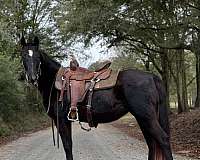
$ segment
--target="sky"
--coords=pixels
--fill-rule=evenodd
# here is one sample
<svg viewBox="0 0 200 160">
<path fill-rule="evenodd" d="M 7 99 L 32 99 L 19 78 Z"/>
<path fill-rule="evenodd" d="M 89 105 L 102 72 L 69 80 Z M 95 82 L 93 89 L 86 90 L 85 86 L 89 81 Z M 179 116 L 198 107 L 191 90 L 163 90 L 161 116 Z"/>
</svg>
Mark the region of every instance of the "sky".
<svg viewBox="0 0 200 160">
<path fill-rule="evenodd" d="M 107 47 L 101 45 L 101 42 L 96 42 L 90 47 L 86 49 L 85 47 L 84 49 L 82 44 L 78 44 L 72 47 L 72 51 L 74 55 L 78 61 L 81 67 L 88 67 L 93 63 L 97 61 L 111 60 L 111 59 L 114 55 L 114 50 L 112 49 L 107 49 Z M 68 60 L 64 60 L 62 63 L 63 66 L 69 66 L 69 62 Z"/>
</svg>

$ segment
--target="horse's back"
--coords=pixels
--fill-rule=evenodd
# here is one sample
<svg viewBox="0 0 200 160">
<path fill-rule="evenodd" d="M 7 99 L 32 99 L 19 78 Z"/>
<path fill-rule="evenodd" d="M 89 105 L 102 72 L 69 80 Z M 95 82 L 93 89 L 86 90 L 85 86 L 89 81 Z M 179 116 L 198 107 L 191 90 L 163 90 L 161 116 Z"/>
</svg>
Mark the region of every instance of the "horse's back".
<svg viewBox="0 0 200 160">
<path fill-rule="evenodd" d="M 120 71 L 118 78 L 118 84 L 122 84 L 132 86 L 136 86 L 134 87 L 140 86 L 140 87 L 144 85 L 153 85 L 154 81 L 154 79 L 160 80 L 160 82 L 161 82 L 160 78 L 156 75 L 152 73 L 139 70 L 135 69 L 126 69 L 128 70 L 124 70 Z"/>
</svg>

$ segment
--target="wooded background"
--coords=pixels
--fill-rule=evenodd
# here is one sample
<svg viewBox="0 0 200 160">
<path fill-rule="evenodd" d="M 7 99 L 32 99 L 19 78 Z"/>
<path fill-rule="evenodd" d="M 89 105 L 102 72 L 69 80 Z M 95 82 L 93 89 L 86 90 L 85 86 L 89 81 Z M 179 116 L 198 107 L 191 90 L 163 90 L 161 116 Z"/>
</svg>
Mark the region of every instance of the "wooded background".
<svg viewBox="0 0 200 160">
<path fill-rule="evenodd" d="M 8 127 L 3 124 L 10 123 L 14 118 L 20 121 L 21 114 L 16 114 L 16 111 L 24 114 L 32 112 L 42 112 L 40 102 L 37 98 L 37 92 L 32 88 L 26 86 L 24 82 L 20 82 L 19 80 L 23 70 L 20 60 L 20 50 L 19 39 L 23 35 L 30 40 L 36 34 L 41 42 L 41 47 L 44 51 L 60 60 L 67 57 L 66 50 L 74 45 L 78 43 L 83 43 L 85 47 L 89 47 L 93 45 L 97 42 L 101 42 L 101 45 L 111 49 L 115 55 L 112 59 L 113 63 L 112 66 L 114 69 L 123 68 L 136 68 L 155 73 L 159 75 L 162 79 L 166 88 L 167 96 L 167 103 L 170 110 L 180 113 L 191 109 L 200 107 L 200 1 L 196 0 L 155 0 L 151 1 L 147 0 L 59 0 L 9 0 L 5 1 L 1 0 L 0 11 L 0 110 L 0 135 L 2 135 L 12 128 L 14 124 Z M 94 62 L 93 66 L 100 62 Z"/>
</svg>

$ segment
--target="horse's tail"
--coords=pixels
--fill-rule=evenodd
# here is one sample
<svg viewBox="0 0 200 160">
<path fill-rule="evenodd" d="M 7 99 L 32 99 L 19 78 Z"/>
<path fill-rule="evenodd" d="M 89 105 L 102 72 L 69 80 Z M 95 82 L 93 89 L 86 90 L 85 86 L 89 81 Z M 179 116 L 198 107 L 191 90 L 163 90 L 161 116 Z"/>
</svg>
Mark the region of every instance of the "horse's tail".
<svg viewBox="0 0 200 160">
<path fill-rule="evenodd" d="M 166 101 L 166 93 L 165 88 L 163 84 L 163 83 L 159 77 L 155 75 L 153 78 L 156 86 L 157 91 L 159 95 L 158 109 L 159 121 L 160 125 L 167 135 L 170 136 L 169 120 L 168 117 L 168 109 Z"/>
</svg>

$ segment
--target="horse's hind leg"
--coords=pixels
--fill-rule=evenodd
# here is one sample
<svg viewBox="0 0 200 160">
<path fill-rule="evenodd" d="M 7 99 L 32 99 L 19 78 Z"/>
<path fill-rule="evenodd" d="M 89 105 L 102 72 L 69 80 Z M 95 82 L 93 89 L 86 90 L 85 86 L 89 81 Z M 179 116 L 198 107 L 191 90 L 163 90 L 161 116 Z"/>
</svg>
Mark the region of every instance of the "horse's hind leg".
<svg viewBox="0 0 200 160">
<path fill-rule="evenodd" d="M 139 119 L 136 117 L 142 130 L 148 145 L 149 149 L 149 160 L 173 160 L 169 141 L 169 137 L 163 130 L 160 126 L 157 120 L 158 119 L 143 119 L 139 118 Z"/>
<path fill-rule="evenodd" d="M 159 144 L 156 144 L 156 148 L 158 149 L 161 148 L 165 156 L 166 160 L 170 160 L 174 159 L 172 157 L 171 149 L 169 141 L 169 137 L 163 130 L 160 126 L 158 122 L 159 121 L 154 121 L 149 123 L 152 123 L 149 129 L 149 132 L 156 141 Z"/>
<path fill-rule="evenodd" d="M 148 156 L 148 160 L 155 160 L 155 150 L 154 141 L 152 137 L 150 136 L 142 125 L 139 120 L 137 120 L 140 127 L 142 131 L 144 137 L 148 146 L 149 151 Z"/>
<path fill-rule="evenodd" d="M 141 129 L 145 139 L 147 143 L 149 149 L 148 160 L 166 160 L 164 155 L 163 155 L 161 147 L 159 146 L 155 139 L 156 138 L 153 138 L 151 134 L 150 135 L 146 127 L 145 129 L 145 126 L 144 126 L 142 121 L 138 119 L 138 121 L 137 119 L 139 125 Z M 171 149 L 170 152 L 171 154 Z"/>
<path fill-rule="evenodd" d="M 169 141 L 169 137 L 161 127 L 158 121 L 156 113 L 155 108 L 154 106 L 150 104 L 149 93 L 144 91 L 140 88 L 136 88 L 132 89 L 131 87 L 127 87 L 125 92 L 125 96 L 127 101 L 127 106 L 131 114 L 133 114 L 137 120 L 140 126 L 147 135 L 149 135 L 150 139 L 152 138 L 154 140 L 149 140 L 150 154 L 155 150 L 151 147 L 159 148 L 163 151 L 161 155 L 164 155 L 165 159 L 162 158 L 162 156 L 159 156 L 159 158 L 155 159 L 155 154 L 153 160 L 173 160 Z M 155 147 L 155 146 L 151 145 L 151 143 L 156 144 L 153 142 L 158 142 L 158 146 Z M 150 156 L 150 160 L 151 160 L 151 154 Z"/>
</svg>

